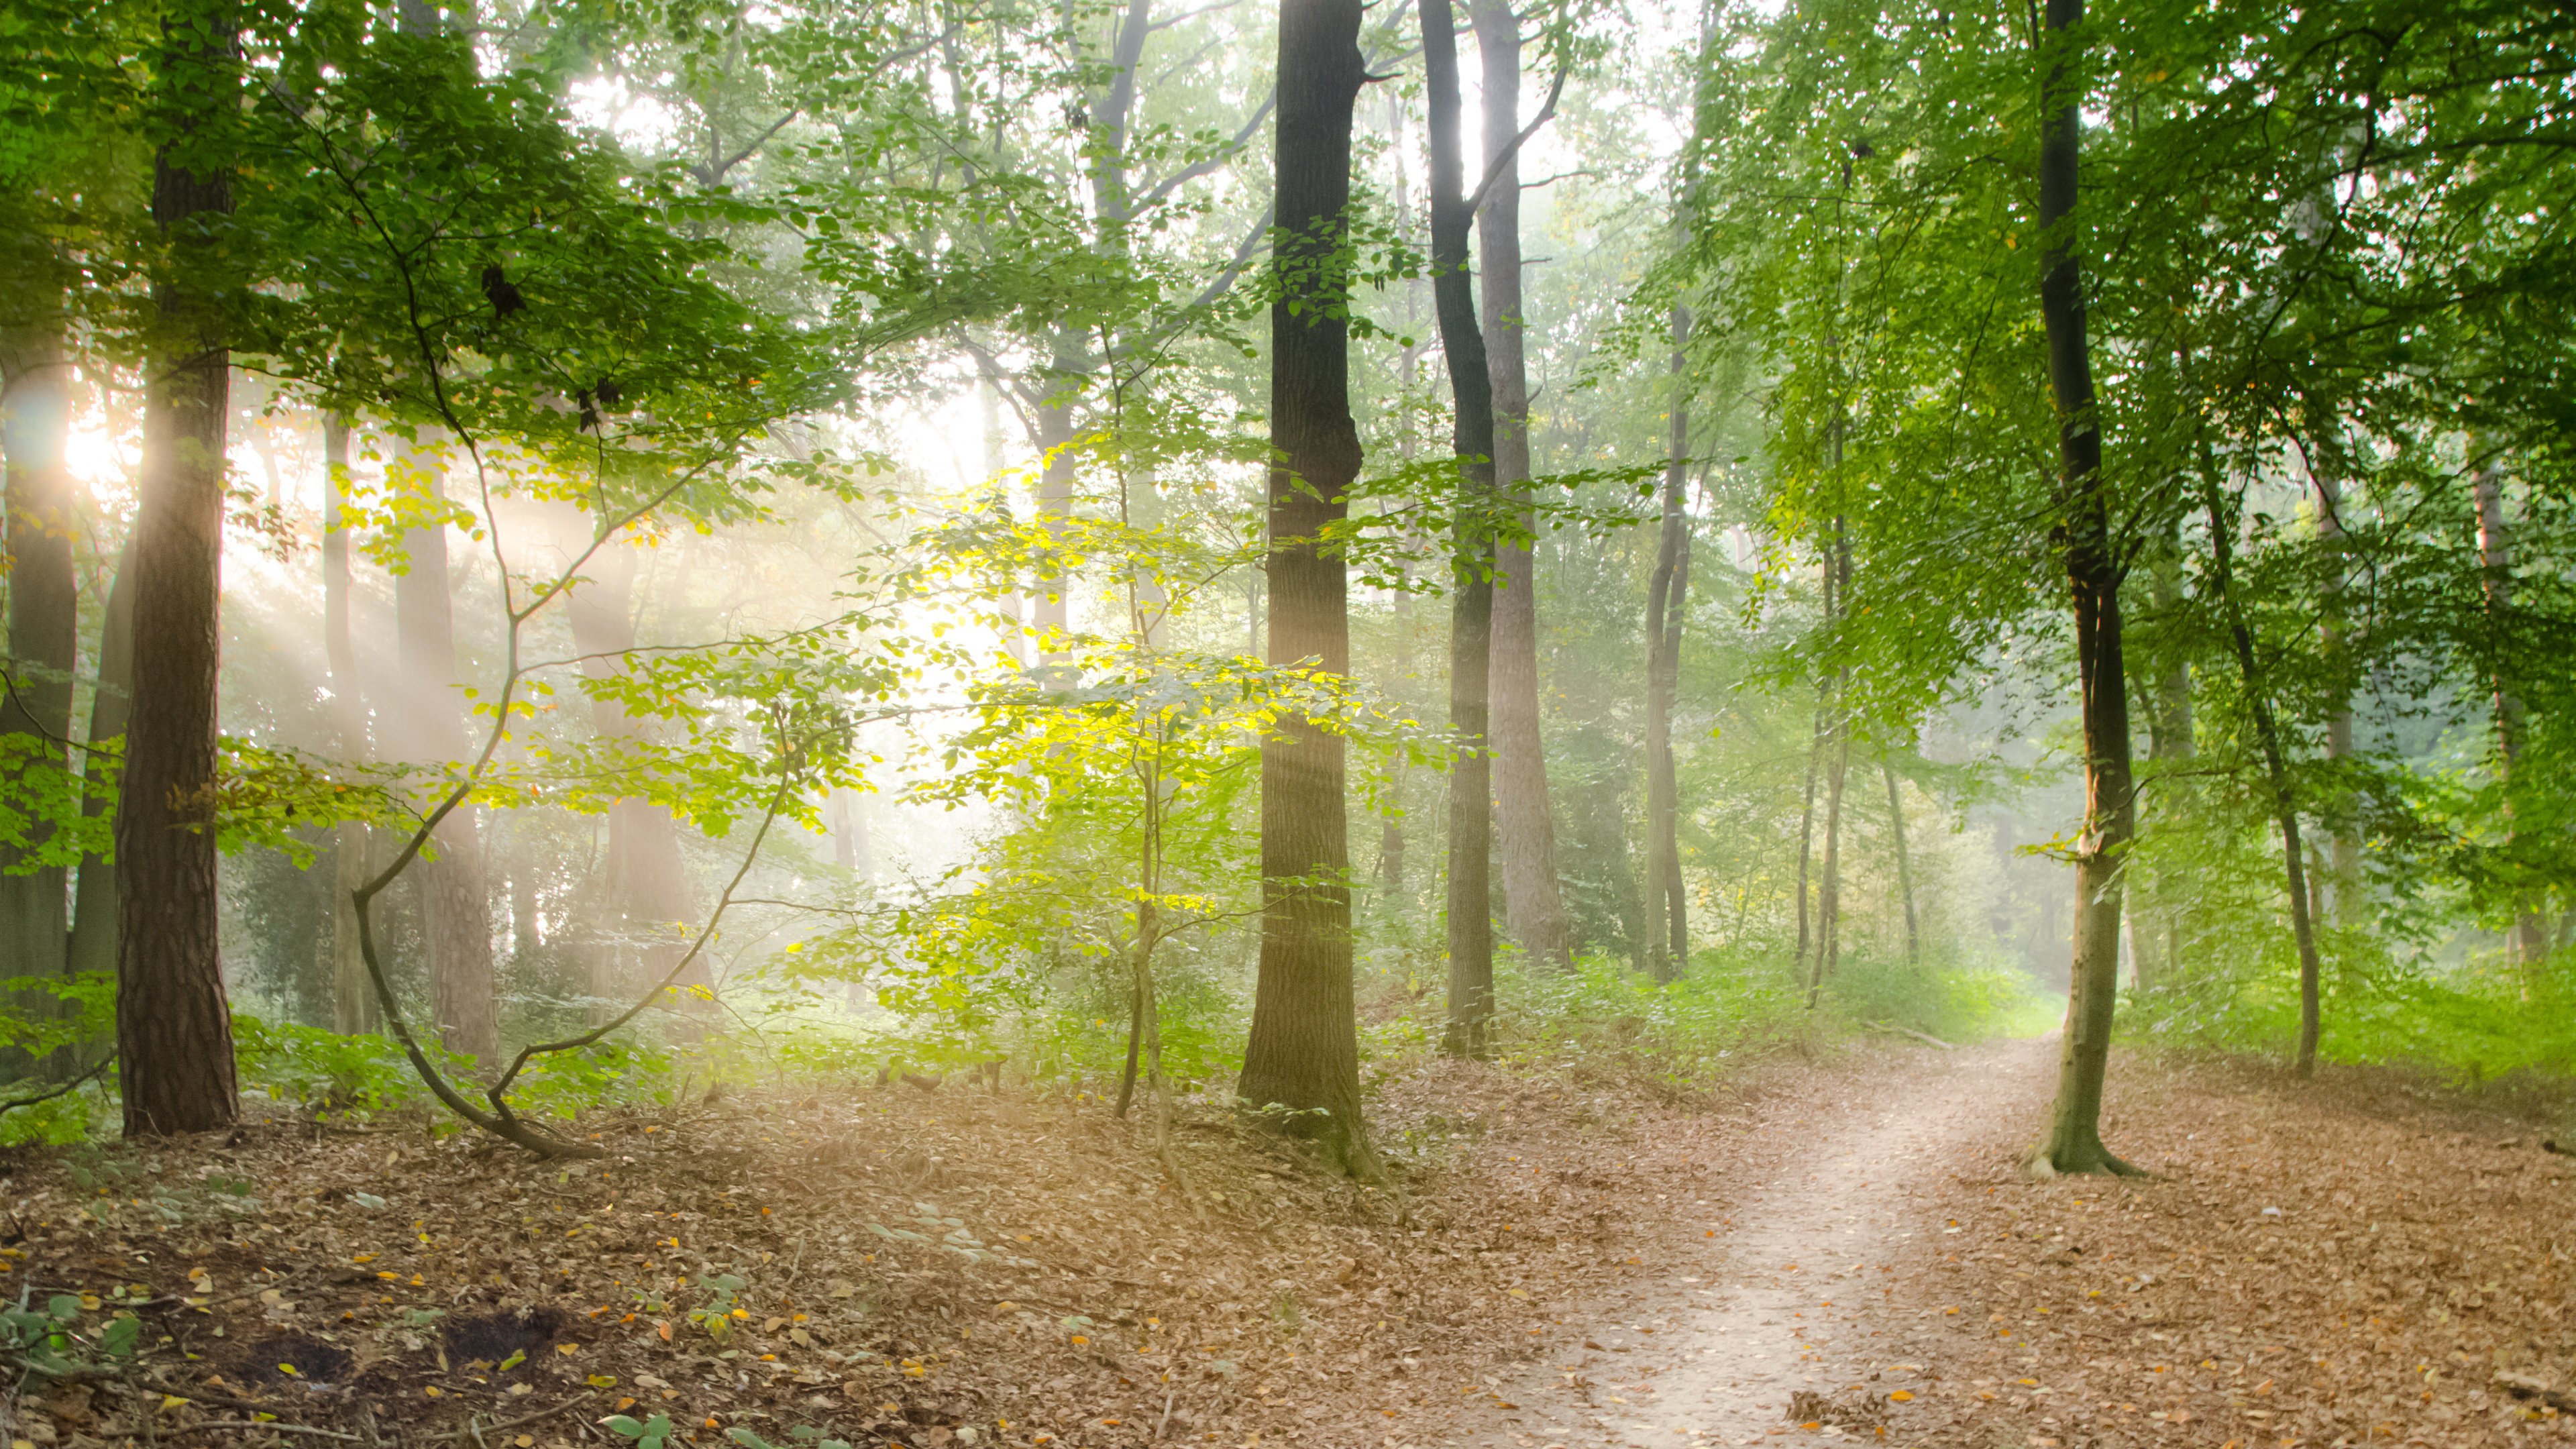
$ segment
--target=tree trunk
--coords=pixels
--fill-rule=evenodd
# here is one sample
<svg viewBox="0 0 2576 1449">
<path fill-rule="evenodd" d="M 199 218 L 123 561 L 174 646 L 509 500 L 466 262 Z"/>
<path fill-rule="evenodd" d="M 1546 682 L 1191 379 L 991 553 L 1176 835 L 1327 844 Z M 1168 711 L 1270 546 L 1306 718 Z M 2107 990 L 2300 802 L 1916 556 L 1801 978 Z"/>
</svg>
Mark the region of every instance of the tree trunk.
<svg viewBox="0 0 2576 1449">
<path fill-rule="evenodd" d="M 131 533 L 116 562 L 102 619 L 91 713 L 83 755 L 85 777 L 84 812 L 93 818 L 110 812 L 115 793 L 98 781 L 97 766 L 105 761 L 101 751 L 125 735 L 131 711 L 133 664 L 133 542 Z M 114 863 L 108 857 L 84 854 L 75 882 L 67 968 L 73 975 L 117 970 L 120 909 Z"/>
<path fill-rule="evenodd" d="M 1687 969 L 1687 904 L 1679 888 L 1677 770 L 1671 739 L 1672 717 L 1678 697 L 1677 648 L 1667 649 L 1668 635 L 1678 644 L 1681 600 L 1676 584 L 1683 581 L 1688 540 L 1685 489 L 1689 425 L 1686 379 L 1690 313 L 1678 305 L 1672 310 L 1670 371 L 1673 385 L 1656 559 L 1649 581 L 1645 630 L 1647 665 L 1645 736 L 1647 775 L 1647 846 L 1644 941 L 1650 974 L 1659 981 L 1673 980 Z"/>
<path fill-rule="evenodd" d="M 1882 758 L 1881 766 L 1889 803 L 1892 840 L 1903 909 L 1906 954 L 1909 965 L 1920 965 L 1918 918 L 1905 831 L 1905 818 L 1899 782 L 1890 765 Z"/>
<path fill-rule="evenodd" d="M 69 371 L 57 326 L 43 326 L 7 339 L 5 395 L 0 395 L 0 435 L 5 437 L 9 615 L 10 689 L 0 700 L 0 733 L 27 737 L 30 763 L 41 758 L 48 773 L 67 769 L 78 636 L 78 590 L 71 551 L 73 491 L 63 452 L 68 429 Z M 59 978 L 64 972 L 68 942 L 65 868 L 56 866 L 0 876 L 0 976 Z M 15 865 L 19 851 L 0 851 L 0 865 Z"/>
<path fill-rule="evenodd" d="M 322 553 L 325 599 L 324 632 L 329 669 L 334 749 L 342 761 L 356 761 L 368 755 L 366 720 L 350 622 L 351 557 L 343 511 L 348 489 L 348 426 L 346 417 L 335 413 L 323 418 L 326 469 Z M 332 849 L 333 890 L 332 987 L 334 1029 L 343 1034 L 372 1033 L 378 1029 L 378 1007 L 360 952 L 354 894 L 370 875 L 368 828 L 357 821 L 336 824 Z"/>
<path fill-rule="evenodd" d="M 227 1128 L 238 1115 L 232 1036 L 218 948 L 216 800 L 222 510 L 228 410 L 228 354 L 208 299 L 168 276 L 153 286 L 163 337 L 150 369 L 129 566 L 133 574 L 133 694 L 115 828 L 120 915 L 117 1015 L 124 1132 L 129 1138 Z M 170 65 L 164 81 L 182 101 L 178 124 L 155 157 L 153 220 L 182 256 L 207 247 L 199 218 L 230 211 L 229 162 L 216 135 L 235 94 L 235 17 L 227 4 L 164 20 Z"/>
<path fill-rule="evenodd" d="M 2313 472 L 2319 499 L 2319 536 L 2332 553 L 2324 593 L 2321 644 L 2328 663 L 2339 671 L 2345 667 L 2348 629 L 2342 577 L 2345 533 L 2341 519 L 2344 500 L 2330 451 Z M 2360 920 L 2359 843 L 2350 829 L 2337 827 L 2329 834 L 2330 858 L 2324 877 L 2330 885 L 2331 918 L 2339 929 L 2356 929 Z M 2335 681 L 2336 696 L 2327 720 L 2325 751 L 2328 761 L 2347 761 L 2353 754 L 2353 723 L 2348 691 L 2340 677 Z"/>
<path fill-rule="evenodd" d="M 2155 806 L 2165 819 L 2179 818 L 2191 793 L 2190 781 L 2179 777 L 2179 766 L 2194 757 L 2190 666 L 2185 652 L 2178 647 L 2169 649 L 2170 664 L 2151 681 L 2149 699 L 2150 757 L 2160 774 Z M 2179 976 L 2186 897 L 2178 882 L 2150 879 L 2144 889 L 2148 929 L 2134 954 L 2137 985 L 2142 992 L 2154 992 L 2168 976 Z M 2152 606 L 2159 620 L 2179 621 L 2184 602 L 2178 521 L 2156 545 L 2149 574 Z M 2133 942 L 2141 934 L 2133 927 Z"/>
<path fill-rule="evenodd" d="M 1492 502 L 1494 427 L 1490 378 L 1469 269 L 1469 234 L 1473 217 L 1466 204 L 1460 95 L 1453 10 L 1449 0 L 1427 0 L 1420 6 L 1429 151 L 1430 256 L 1438 330 L 1455 400 L 1453 447 L 1459 471 L 1451 657 L 1450 722 L 1461 752 L 1452 765 L 1448 805 L 1448 982 L 1444 1050 L 1461 1055 L 1482 1055 L 1493 1006 L 1493 938 L 1491 912 L 1492 760 L 1488 741 L 1494 588 Z"/>
<path fill-rule="evenodd" d="M 1347 245 L 1353 112 L 1366 69 L 1356 42 L 1364 8 L 1359 0 L 1281 0 L 1274 209 L 1280 231 L 1273 264 L 1284 284 L 1272 310 L 1271 467 L 1269 475 L 1269 660 L 1275 667 L 1301 664 L 1341 677 L 1350 665 L 1346 562 L 1319 542 L 1323 530 L 1347 517 L 1347 492 L 1363 461 L 1348 392 Z M 1344 1170 L 1373 1177 L 1378 1169 L 1359 1110 L 1343 738 L 1292 714 L 1263 745 L 1261 830 L 1264 919 L 1253 1017 L 1238 1091 L 1251 1105 L 1288 1108 L 1290 1129 L 1316 1139 Z"/>
<path fill-rule="evenodd" d="M 1832 687 L 1824 849 L 1817 907 L 1818 927 L 1808 1004 L 1811 1011 L 1819 1004 L 1822 985 L 1838 968 L 1840 908 L 1840 829 L 1850 750 L 1850 724 L 1844 697 L 1849 685 L 1850 670 L 1839 671 Z M 1851 578 L 1851 564 L 1845 521 L 1837 516 L 1834 526 L 1835 538 L 1826 563 L 1835 580 L 1832 596 L 1847 610 Z M 1836 616 L 1828 612 L 1829 632 Z"/>
<path fill-rule="evenodd" d="M 1810 930 L 1810 881 L 1814 852 L 1815 808 L 1819 773 L 1825 768 L 1835 705 L 1831 680 L 1820 675 L 1815 716 L 1804 783 L 1797 882 L 1799 931 L 1796 972 L 1809 980 L 1808 1009 L 1813 1010 L 1820 1000 L 1822 901 L 1816 902 L 1815 933 Z M 1823 627 L 1829 632 L 1836 617 L 1839 583 L 1839 561 L 1829 550 L 1821 568 Z M 1812 947 L 1816 966 L 1810 969 Z"/>
<path fill-rule="evenodd" d="M 2484 601 L 2491 624 L 2500 629 L 2509 610 L 2512 562 L 2498 472 L 2491 464 L 2475 467 L 2471 477 L 2477 521 L 2477 543 Z M 2498 779 L 2506 787 L 2504 811 L 2510 835 L 2512 814 L 2511 792 L 2522 744 L 2525 711 L 2500 662 L 2490 677 L 2498 752 Z M 2514 959 L 2531 982 L 2546 958 L 2548 935 L 2537 912 L 2518 905 L 2512 939 Z M 2499 646 L 2494 655 L 2501 661 L 2505 652 Z"/>
<path fill-rule="evenodd" d="M 641 798 L 620 798 L 610 807 L 604 917 L 614 951 L 593 950 L 593 994 L 604 999 L 630 998 L 634 989 L 667 976 L 686 948 L 681 936 L 698 920 L 673 817 L 661 807 Z M 583 581 L 568 593 L 568 614 L 575 648 L 588 678 L 605 681 L 624 673 L 625 657 L 637 644 L 633 604 L 637 570 L 636 550 L 614 538 L 591 555 Z M 633 718 L 613 699 L 592 700 L 593 731 L 604 740 L 641 740 L 650 726 Z M 677 984 L 685 988 L 708 985 L 709 974 L 696 962 Z M 631 979 L 618 979 L 609 963 L 631 958 L 640 964 Z"/>
<path fill-rule="evenodd" d="M 2320 972 L 2296 796 L 2267 687 L 2240 603 L 2233 592 L 2231 526 L 2222 509 L 2214 461 L 2204 452 L 2202 486 L 2212 548 L 2212 582 L 2227 623 L 2265 764 L 2273 801 L 2275 820 L 2283 838 L 2287 894 L 2300 966 L 2301 1021 L 2296 1050 L 2296 1070 L 2301 1077 L 2313 1074 L 2320 1024 Z"/>
<path fill-rule="evenodd" d="M 1535 961 L 1571 970 L 1571 939 L 1559 878 L 1539 705 L 1534 551 L 1516 539 L 1497 542 L 1490 659 L 1490 706 L 1498 828 L 1508 932 Z M 1481 333 L 1486 346 L 1493 421 L 1492 486 L 1498 498 L 1518 498 L 1531 478 L 1519 228 L 1518 113 L 1521 47 L 1517 16 L 1507 0 L 1471 0 L 1469 11 L 1480 49 L 1485 171 L 1496 176 L 1476 222 L 1483 279 Z M 1519 507 L 1516 534 L 1531 534 L 1535 514 Z"/>
<path fill-rule="evenodd" d="M 2059 1082 L 2046 1138 L 2032 1153 L 2031 1166 L 2060 1172 L 2133 1172 L 2102 1145 L 2099 1122 L 2116 997 L 2122 896 L 2120 868 L 2135 827 L 2118 587 L 2120 570 L 2110 533 L 2074 222 L 2082 138 L 2080 68 L 2070 63 L 2085 0 L 2047 0 L 2038 222 L 2047 242 L 2040 288 L 2052 396 L 2059 423 L 2062 538 L 2076 634 L 2085 772 L 2085 815 L 2077 855 L 2069 1009 L 2064 1029 Z"/>
<path fill-rule="evenodd" d="M 433 1011 L 446 1050 L 488 1060 L 499 1051 L 489 902 L 476 811 L 469 803 L 451 812 L 434 835 L 435 859 L 425 856 L 412 868 L 419 884 Z M 398 654 L 407 694 L 401 752 L 412 761 L 432 765 L 464 759 L 469 749 L 465 715 L 454 688 L 458 681 L 446 524 L 410 530 L 404 538 L 408 569 L 396 579 Z M 415 456 L 412 465 L 429 469 L 426 485 L 434 502 L 445 497 L 437 460 Z"/>
</svg>

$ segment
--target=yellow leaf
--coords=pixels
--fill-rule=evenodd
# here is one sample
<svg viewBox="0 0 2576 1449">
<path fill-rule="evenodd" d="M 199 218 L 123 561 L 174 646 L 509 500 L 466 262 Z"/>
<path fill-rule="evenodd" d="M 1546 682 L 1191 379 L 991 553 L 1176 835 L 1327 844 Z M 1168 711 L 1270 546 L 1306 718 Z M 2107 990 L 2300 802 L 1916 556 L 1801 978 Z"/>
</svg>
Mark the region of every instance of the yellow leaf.
<svg viewBox="0 0 2576 1449">
<path fill-rule="evenodd" d="M 612 1374 L 596 1374 L 588 1376 L 586 1381 L 592 1388 L 606 1388 L 615 1387 L 618 1378 Z"/>
<path fill-rule="evenodd" d="M 577 1343 L 567 1342 L 556 1345 L 558 1353 L 565 1356 L 570 1356 L 578 1352 L 581 1346 Z"/>
<path fill-rule="evenodd" d="M 1894 1402 L 1910 1402 L 1915 1396 L 1909 1391 L 1900 1389 L 1889 1392 L 1888 1398 Z"/>
</svg>

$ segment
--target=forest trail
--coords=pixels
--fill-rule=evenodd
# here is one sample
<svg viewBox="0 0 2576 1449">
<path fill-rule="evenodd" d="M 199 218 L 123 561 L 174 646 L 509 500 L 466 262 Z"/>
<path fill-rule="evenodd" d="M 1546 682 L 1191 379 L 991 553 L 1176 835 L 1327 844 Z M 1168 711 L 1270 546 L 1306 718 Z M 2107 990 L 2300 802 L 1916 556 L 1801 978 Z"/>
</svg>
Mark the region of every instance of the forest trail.
<svg viewBox="0 0 2576 1449">
<path fill-rule="evenodd" d="M 1937 1219 L 1936 1190 L 1963 1173 L 1982 1175 L 2030 1133 L 2045 1108 L 2057 1056 L 2053 1036 L 1957 1050 L 1895 1054 L 1849 1076 L 1827 1115 L 1773 1116 L 1760 1122 L 1744 1168 L 1755 1180 L 1696 1210 L 1708 1219 L 1677 1220 L 1666 1271 L 1567 1320 L 1582 1335 L 1580 1355 L 1558 1352 L 1517 1381 L 1496 1384 L 1491 1420 L 1450 1441 L 1461 1446 L 1743 1444 L 1793 1427 L 1792 1396 L 1865 1387 L 1875 1399 L 1932 1362 L 1934 1333 L 1923 1309 L 1899 1303 L 1896 1288 L 1938 1260 L 1932 1244 L 1959 1230 Z"/>
</svg>

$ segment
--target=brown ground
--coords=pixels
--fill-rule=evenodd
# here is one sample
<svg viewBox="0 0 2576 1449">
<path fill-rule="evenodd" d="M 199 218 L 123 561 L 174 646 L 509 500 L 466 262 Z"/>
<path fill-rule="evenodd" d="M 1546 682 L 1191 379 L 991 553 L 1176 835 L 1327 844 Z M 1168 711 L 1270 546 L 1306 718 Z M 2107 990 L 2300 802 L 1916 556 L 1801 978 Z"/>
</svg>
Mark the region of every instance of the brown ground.
<svg viewBox="0 0 2576 1449">
<path fill-rule="evenodd" d="M 2048 1045 L 2024 1043 L 1961 1052 L 1853 1050 L 1816 1065 L 1785 1055 L 1710 1098 L 1582 1075 L 1434 1065 L 1394 1079 L 1375 1120 L 1396 1170 L 1383 1190 L 1324 1182 L 1286 1149 L 1217 1118 L 1191 1118 L 1178 1142 L 1199 1209 L 1169 1184 L 1140 1133 L 1066 1097 L 864 1088 L 817 1099 L 755 1098 L 588 1124 L 619 1157 L 570 1170 L 399 1125 L 358 1135 L 280 1124 L 213 1141 L 21 1158 L 6 1183 L 2 1288 L 91 1293 L 85 1327 L 133 1303 L 147 1327 L 140 1365 L 0 1404 L 6 1438 L 65 1449 L 136 1439 L 262 1445 L 261 1415 L 370 1442 L 540 1447 L 613 1441 L 596 1420 L 666 1413 L 703 1445 L 735 1429 L 784 1445 L 803 1427 L 866 1446 L 1241 1444 L 1594 1446 L 1855 1437 L 1932 1445 L 2564 1443 L 2572 1436 L 2543 1397 L 2576 1386 L 2567 1166 L 2516 1125 L 2367 1086 L 2301 1087 L 2242 1070 L 2115 1063 L 2111 1141 L 2158 1178 L 2021 1185 L 2010 1173 L 2054 1070 Z M 713 1304 L 732 1326 L 717 1338 L 688 1314 Z"/>
</svg>

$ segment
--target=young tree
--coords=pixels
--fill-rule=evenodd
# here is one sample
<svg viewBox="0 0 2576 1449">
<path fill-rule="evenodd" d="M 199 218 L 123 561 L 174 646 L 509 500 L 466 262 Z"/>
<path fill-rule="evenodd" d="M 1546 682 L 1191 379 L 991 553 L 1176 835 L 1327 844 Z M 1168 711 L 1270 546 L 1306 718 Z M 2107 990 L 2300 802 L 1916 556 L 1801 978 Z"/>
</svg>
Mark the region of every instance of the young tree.
<svg viewBox="0 0 2576 1449">
<path fill-rule="evenodd" d="M 350 541 L 345 512 L 349 491 L 347 419 L 331 412 L 323 418 L 325 465 L 322 558 L 324 577 L 324 646 L 330 672 L 331 720 L 335 749 L 344 761 L 367 756 L 366 718 L 350 622 Z M 368 827 L 351 819 L 335 825 L 331 852 L 333 918 L 331 948 L 334 1029 L 346 1034 L 371 1033 L 379 1027 L 376 1006 L 359 949 L 358 926 L 353 896 L 370 874 Z"/>
<path fill-rule="evenodd" d="M 125 1134 L 133 1136 L 202 1131 L 230 1125 L 237 1111 L 232 1035 L 217 942 L 217 697 L 221 549 L 228 398 L 228 350 L 219 326 L 218 257 L 209 222 L 231 210 L 232 114 L 238 95 L 238 19 L 230 0 L 201 0 L 175 8 L 166 17 L 152 211 L 170 255 L 153 284 L 155 327 L 129 567 L 133 574 L 133 694 L 116 820 L 116 864 L 120 911 L 117 1023 Z"/>
<path fill-rule="evenodd" d="M 2059 1082 L 2045 1137 L 2032 1151 L 2031 1164 L 2061 1173 L 2132 1171 L 2101 1143 L 2099 1121 L 2116 996 L 2123 889 L 2120 868 L 2134 831 L 2129 725 L 2118 591 L 2123 566 L 2114 549 L 2088 343 L 2076 214 L 2082 131 L 2081 55 L 2084 0 L 2048 0 L 2038 59 L 2043 69 L 2038 224 L 2045 240 L 2040 287 L 2050 386 L 2058 420 L 2062 551 L 2074 615 L 2085 789 L 2083 828 L 2076 849 L 2076 893 L 2069 1008 L 2063 1034 Z"/>
<path fill-rule="evenodd" d="M 1678 849 L 1678 783 L 1671 737 L 1672 717 L 1677 699 L 1682 617 L 1687 603 L 1690 536 L 1685 494 L 1690 430 L 1687 372 L 1691 317 L 1686 307 L 1676 305 L 1672 312 L 1670 369 L 1673 385 L 1656 559 L 1650 576 L 1645 618 L 1647 676 L 1644 725 L 1647 771 L 1646 948 L 1650 972 L 1659 980 L 1673 979 L 1688 967 L 1688 917 Z"/>
<path fill-rule="evenodd" d="M 1533 959 L 1571 970 L 1571 938 L 1558 874 L 1557 851 L 1540 723 L 1535 555 L 1528 540 L 1534 513 L 1523 504 L 1513 536 L 1495 544 L 1496 587 L 1491 608 L 1490 707 L 1495 801 L 1508 929 Z M 1507 0 L 1471 0 L 1469 11 L 1481 58 L 1485 198 L 1476 225 L 1483 279 L 1481 333 L 1486 349 L 1492 416 L 1491 485 L 1497 500 L 1518 497 L 1531 480 L 1528 388 L 1525 369 L 1519 172 L 1521 55 L 1520 19 Z"/>
<path fill-rule="evenodd" d="M 1359 0 L 1282 0 L 1279 30 L 1272 353 L 1268 660 L 1274 665 L 1301 665 L 1339 679 L 1350 668 L 1346 562 L 1324 539 L 1347 515 L 1347 492 L 1363 460 L 1349 407 L 1348 322 L 1351 140 L 1356 98 L 1367 76 L 1357 41 L 1364 8 Z M 1261 822 L 1264 913 L 1254 1010 L 1238 1091 L 1249 1103 L 1297 1111 L 1296 1129 L 1316 1139 L 1343 1170 L 1372 1175 L 1376 1168 L 1359 1101 L 1343 740 L 1293 715 L 1263 745 Z"/>
</svg>

